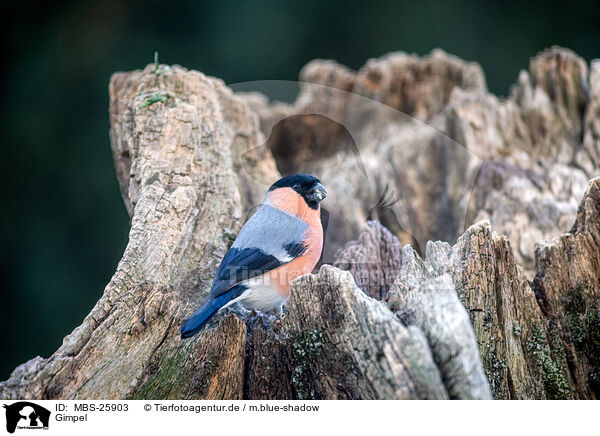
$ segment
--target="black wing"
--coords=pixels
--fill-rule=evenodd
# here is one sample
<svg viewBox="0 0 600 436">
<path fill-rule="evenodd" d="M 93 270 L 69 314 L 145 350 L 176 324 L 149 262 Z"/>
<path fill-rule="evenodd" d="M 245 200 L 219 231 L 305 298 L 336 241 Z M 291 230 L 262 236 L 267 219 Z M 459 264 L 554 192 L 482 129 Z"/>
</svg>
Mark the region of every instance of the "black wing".
<svg viewBox="0 0 600 436">
<path fill-rule="evenodd" d="M 264 274 L 302 255 L 306 249 L 303 240 L 308 224 L 278 209 L 263 204 L 259 209 L 245 224 L 236 238 L 232 246 L 223 259 L 218 269 L 211 291 L 212 298 L 220 296 L 229 289 L 242 282 Z"/>
<path fill-rule="evenodd" d="M 255 248 L 245 248 L 241 249 L 235 248 L 231 248 L 223 259 L 218 269 L 210 294 L 214 297 L 221 295 L 229 289 L 243 281 L 259 276 L 284 264 L 274 256 L 263 252 L 262 250 Z"/>
</svg>

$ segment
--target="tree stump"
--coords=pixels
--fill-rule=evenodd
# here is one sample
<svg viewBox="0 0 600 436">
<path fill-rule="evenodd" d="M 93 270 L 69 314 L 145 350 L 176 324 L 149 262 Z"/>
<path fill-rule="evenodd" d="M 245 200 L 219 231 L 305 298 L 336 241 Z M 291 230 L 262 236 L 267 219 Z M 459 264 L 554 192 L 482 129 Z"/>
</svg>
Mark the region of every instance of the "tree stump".
<svg viewBox="0 0 600 436">
<path fill-rule="evenodd" d="M 328 60 L 312 62 L 301 72 L 302 88 L 295 104 L 270 103 L 264 96 L 236 94 L 220 81 L 178 66 L 150 65 L 143 70 L 113 75 L 110 85 L 111 143 L 120 190 L 131 219 L 129 242 L 115 273 L 95 307 L 50 358 L 37 357 L 21 365 L 0 386 L 1 399 L 379 399 L 598 398 L 600 394 L 600 199 L 598 118 L 600 103 L 600 63 L 589 66 L 572 52 L 555 47 L 536 56 L 505 101 L 488 94 L 481 68 L 437 50 L 424 58 L 398 53 L 370 61 L 357 73 Z M 324 204 L 329 217 L 323 262 L 318 272 L 295 279 L 284 317 L 226 309 L 203 332 L 181 341 L 178 327 L 207 297 L 217 265 L 272 182 L 289 172 L 311 172 L 322 179 L 330 194 Z"/>
</svg>

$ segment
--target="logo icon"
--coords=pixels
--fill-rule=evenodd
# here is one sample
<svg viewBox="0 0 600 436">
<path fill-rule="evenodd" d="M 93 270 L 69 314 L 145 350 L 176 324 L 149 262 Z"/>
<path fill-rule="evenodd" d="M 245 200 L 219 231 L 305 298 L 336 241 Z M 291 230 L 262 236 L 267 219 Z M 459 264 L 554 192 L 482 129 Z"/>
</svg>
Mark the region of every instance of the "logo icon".
<svg viewBox="0 0 600 436">
<path fill-rule="evenodd" d="M 43 407 L 31 402 L 22 401 L 7 405 L 2 405 L 6 410 L 6 428 L 9 433 L 14 433 L 16 429 L 48 429 L 51 412 Z"/>
</svg>

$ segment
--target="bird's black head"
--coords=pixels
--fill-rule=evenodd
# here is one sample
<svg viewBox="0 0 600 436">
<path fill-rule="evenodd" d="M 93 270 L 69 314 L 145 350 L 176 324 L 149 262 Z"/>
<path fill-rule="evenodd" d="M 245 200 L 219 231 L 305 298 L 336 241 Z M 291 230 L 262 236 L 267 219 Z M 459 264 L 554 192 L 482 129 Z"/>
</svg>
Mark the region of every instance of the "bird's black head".
<svg viewBox="0 0 600 436">
<path fill-rule="evenodd" d="M 279 188 L 291 188 L 301 196 L 311 208 L 316 210 L 320 201 L 321 201 L 326 197 L 327 193 L 326 189 L 324 188 L 319 179 L 313 176 L 305 174 L 299 174 L 283 177 L 276 182 L 269 188 L 269 192 Z"/>
</svg>

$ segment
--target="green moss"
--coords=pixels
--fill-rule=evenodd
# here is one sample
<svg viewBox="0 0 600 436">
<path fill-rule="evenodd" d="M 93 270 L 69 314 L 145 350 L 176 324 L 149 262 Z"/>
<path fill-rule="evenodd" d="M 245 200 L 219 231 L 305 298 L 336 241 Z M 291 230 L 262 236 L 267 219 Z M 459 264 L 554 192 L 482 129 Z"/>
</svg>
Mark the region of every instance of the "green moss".
<svg viewBox="0 0 600 436">
<path fill-rule="evenodd" d="M 160 64 L 159 63 L 159 55 L 158 51 L 155 51 L 154 54 L 154 72 L 155 74 L 159 74 L 159 68 Z"/>
<path fill-rule="evenodd" d="M 171 71 L 169 66 L 165 65 L 161 66 L 159 62 L 159 55 L 158 51 L 154 51 L 154 68 L 153 73 L 158 76 L 164 75 L 164 74 L 168 75 Z"/>
<path fill-rule="evenodd" d="M 492 392 L 495 399 L 508 399 L 508 388 L 506 378 L 506 365 L 505 361 L 497 356 L 496 347 L 497 338 L 493 335 L 492 337 L 481 346 L 480 346 L 482 362 Z"/>
<path fill-rule="evenodd" d="M 591 387 L 597 398 L 600 398 L 600 315 L 598 311 L 591 310 L 586 313 L 584 320 L 587 327 L 588 339 L 587 343 L 585 346 L 585 352 L 591 367 L 591 371 L 589 375 L 589 380 Z"/>
<path fill-rule="evenodd" d="M 597 298 L 586 298 L 583 286 L 578 286 L 568 291 L 565 295 L 562 302 L 564 307 L 568 326 L 571 334 L 571 338 L 575 347 L 577 354 L 585 356 L 589 366 L 588 379 L 590 386 L 596 397 L 600 397 L 600 318 Z"/>
<path fill-rule="evenodd" d="M 517 322 L 513 322 L 513 335 L 517 337 L 520 337 L 522 332 L 521 333 L 521 328 L 519 324 Z"/>
<path fill-rule="evenodd" d="M 292 348 L 294 365 L 292 377 L 293 384 L 297 391 L 298 399 L 314 399 L 317 397 L 311 381 L 313 380 L 312 368 L 316 366 L 314 363 L 319 357 L 323 350 L 323 337 L 322 333 L 316 330 L 309 330 L 296 335 L 290 336 L 290 343 Z"/>
<path fill-rule="evenodd" d="M 490 331 L 493 327 L 493 320 L 491 312 L 489 309 L 485 309 L 483 313 L 483 327 L 484 327 Z"/>
<path fill-rule="evenodd" d="M 166 103 L 167 99 L 167 95 L 157 94 L 153 94 L 153 95 L 146 99 L 144 103 L 140 104 L 137 109 L 138 111 L 148 107 L 157 102 Z"/>
<path fill-rule="evenodd" d="M 186 393 L 189 388 L 190 376 L 181 373 L 185 367 L 193 348 L 194 341 L 189 341 L 168 354 L 164 353 L 160 356 L 155 356 L 154 361 L 149 364 L 146 377 L 148 379 L 142 383 L 130 399 L 178 399 L 185 398 Z M 205 368 L 211 364 L 211 362 L 205 362 Z"/>
<path fill-rule="evenodd" d="M 223 236 L 225 241 L 227 245 L 227 247 L 231 247 L 237 236 L 238 235 L 232 232 L 228 229 L 225 229 L 223 233 Z"/>
<path fill-rule="evenodd" d="M 532 357 L 538 368 L 538 374 L 541 378 L 545 388 L 548 399 L 568 399 L 571 395 L 571 388 L 566 375 L 566 368 L 564 363 L 559 363 L 553 358 L 552 351 L 552 347 L 562 347 L 560 343 L 552 343 L 560 340 L 558 333 L 551 335 L 551 341 L 549 341 L 545 331 L 541 327 L 535 326 L 529 339 L 526 343 L 526 350 Z"/>
</svg>

